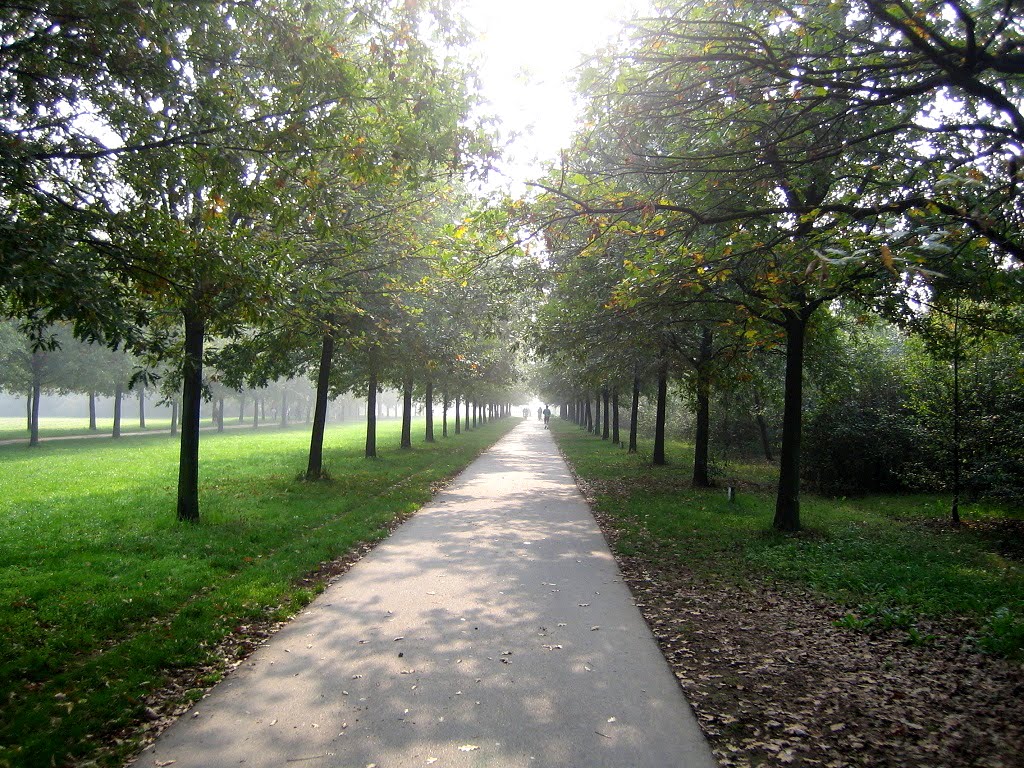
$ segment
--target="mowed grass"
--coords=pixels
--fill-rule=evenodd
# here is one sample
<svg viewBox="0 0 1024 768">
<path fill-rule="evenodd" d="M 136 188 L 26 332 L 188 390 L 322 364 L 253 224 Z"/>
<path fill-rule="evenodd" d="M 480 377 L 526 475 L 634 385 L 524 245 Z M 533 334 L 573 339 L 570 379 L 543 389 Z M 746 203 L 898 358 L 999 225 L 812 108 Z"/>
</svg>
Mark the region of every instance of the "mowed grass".
<svg viewBox="0 0 1024 768">
<path fill-rule="evenodd" d="M 639 454 L 633 456 L 564 422 L 557 422 L 554 435 L 581 477 L 594 484 L 599 510 L 610 514 L 623 535 L 617 546 L 623 553 L 678 560 L 704 578 L 740 581 L 755 576 L 816 591 L 850 607 L 844 624 L 852 629 L 902 628 L 913 642 L 923 640 L 913 625 L 916 617 L 966 617 L 980 649 L 1018 657 L 1024 647 L 1024 573 L 1020 547 L 985 523 L 1021 517 L 1019 511 L 972 504 L 961 510 L 969 525 L 958 531 L 946 525 L 950 499 L 932 495 L 878 495 L 833 500 L 804 493 L 800 512 L 804 531 L 797 535 L 778 534 L 771 529 L 774 508 L 773 467 L 763 462 L 731 466 L 719 482 L 722 488 L 696 490 L 690 487 L 692 446 L 677 441 L 667 444 L 670 466 L 654 467 L 649 462 L 650 447 L 641 445 Z M 729 502 L 724 487 L 729 483 L 739 488 L 735 502 Z"/>
<path fill-rule="evenodd" d="M 205 432 L 201 442 L 201 523 L 183 526 L 175 521 L 177 441 L 169 436 L 139 437 L 121 441 L 53 441 L 32 449 L 20 445 L 0 447 L 0 633 L 4 648 L 0 661 L 0 766 L 76 765 L 99 756 L 100 764 L 117 765 L 132 744 L 109 751 L 112 735 L 142 718 L 145 696 L 163 687 L 173 670 L 213 663 L 211 648 L 247 619 L 290 616 L 315 596 L 299 579 L 360 544 L 381 538 L 394 518 L 413 511 L 430 498 L 432 485 L 456 473 L 519 420 L 508 419 L 429 445 L 415 439 L 413 450 L 399 451 L 399 422 L 379 424 L 377 460 L 363 459 L 364 426 L 329 427 L 325 441 L 325 466 L 334 480 L 309 484 L 296 479 L 306 466 L 309 436 L 305 430 Z"/>
<path fill-rule="evenodd" d="M 39 437 L 56 437 L 76 435 L 110 435 L 113 428 L 113 418 L 97 418 L 97 427 L 95 431 L 89 429 L 89 420 L 86 416 L 82 418 L 68 417 L 39 417 Z M 26 419 L 22 417 L 0 417 L 0 441 L 15 440 L 28 440 L 29 432 Z M 140 428 L 137 413 L 122 415 L 121 433 L 147 432 L 170 429 L 170 418 L 146 419 L 146 429 Z M 210 426 L 212 422 L 208 419 L 204 419 L 203 426 Z"/>
</svg>

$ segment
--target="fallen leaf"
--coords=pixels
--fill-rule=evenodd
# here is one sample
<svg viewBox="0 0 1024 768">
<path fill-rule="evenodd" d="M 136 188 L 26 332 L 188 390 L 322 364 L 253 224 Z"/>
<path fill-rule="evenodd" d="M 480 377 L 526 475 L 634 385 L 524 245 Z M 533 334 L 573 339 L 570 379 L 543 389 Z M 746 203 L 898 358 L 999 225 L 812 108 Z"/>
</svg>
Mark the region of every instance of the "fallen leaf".
<svg viewBox="0 0 1024 768">
<path fill-rule="evenodd" d="M 459 747 L 459 751 L 467 752 L 479 750 L 479 746 L 470 744 L 466 744 Z"/>
</svg>

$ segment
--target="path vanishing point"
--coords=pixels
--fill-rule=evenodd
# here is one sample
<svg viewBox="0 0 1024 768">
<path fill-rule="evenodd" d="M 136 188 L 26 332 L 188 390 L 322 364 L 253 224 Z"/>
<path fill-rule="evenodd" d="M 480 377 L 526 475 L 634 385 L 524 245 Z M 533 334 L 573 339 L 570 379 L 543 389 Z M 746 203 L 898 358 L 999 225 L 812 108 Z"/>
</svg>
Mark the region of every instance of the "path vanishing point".
<svg viewBox="0 0 1024 768">
<path fill-rule="evenodd" d="M 315 768 L 507 767 L 512 768 L 711 768 L 716 764 L 684 696 L 633 601 L 604 540 L 551 437 L 537 421 L 521 424 L 471 465 L 443 492 L 352 568 L 138 756 L 133 766 L 284 768 L 291 765 Z"/>
</svg>

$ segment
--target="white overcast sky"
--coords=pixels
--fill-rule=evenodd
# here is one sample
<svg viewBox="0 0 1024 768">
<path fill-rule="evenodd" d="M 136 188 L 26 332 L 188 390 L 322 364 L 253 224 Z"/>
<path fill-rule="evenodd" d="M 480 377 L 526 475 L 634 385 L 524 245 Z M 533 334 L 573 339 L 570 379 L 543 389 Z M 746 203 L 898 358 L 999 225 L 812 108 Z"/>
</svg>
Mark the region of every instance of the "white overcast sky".
<svg viewBox="0 0 1024 768">
<path fill-rule="evenodd" d="M 501 166 L 504 178 L 491 179 L 493 185 L 507 186 L 517 194 L 523 192 L 522 181 L 540 174 L 542 163 L 556 159 L 560 149 L 568 143 L 575 121 L 571 80 L 575 68 L 583 55 L 595 52 L 613 36 L 639 3 L 635 0 L 464 0 L 466 16 L 478 33 L 477 47 L 485 96 L 490 102 L 490 110 L 500 117 L 505 135 L 512 132 L 522 135 L 508 150 Z"/>
</svg>

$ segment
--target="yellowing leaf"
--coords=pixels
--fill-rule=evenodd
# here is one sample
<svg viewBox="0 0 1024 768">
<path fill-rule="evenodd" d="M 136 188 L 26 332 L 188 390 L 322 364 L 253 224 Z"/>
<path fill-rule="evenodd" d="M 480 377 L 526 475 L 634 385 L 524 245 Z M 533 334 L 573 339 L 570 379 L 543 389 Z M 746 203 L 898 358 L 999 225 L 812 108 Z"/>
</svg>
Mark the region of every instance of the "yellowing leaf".
<svg viewBox="0 0 1024 768">
<path fill-rule="evenodd" d="M 881 254 L 883 265 L 886 269 L 894 275 L 898 275 L 897 270 L 895 269 L 893 256 L 888 246 L 883 244 L 881 247 Z"/>
</svg>

